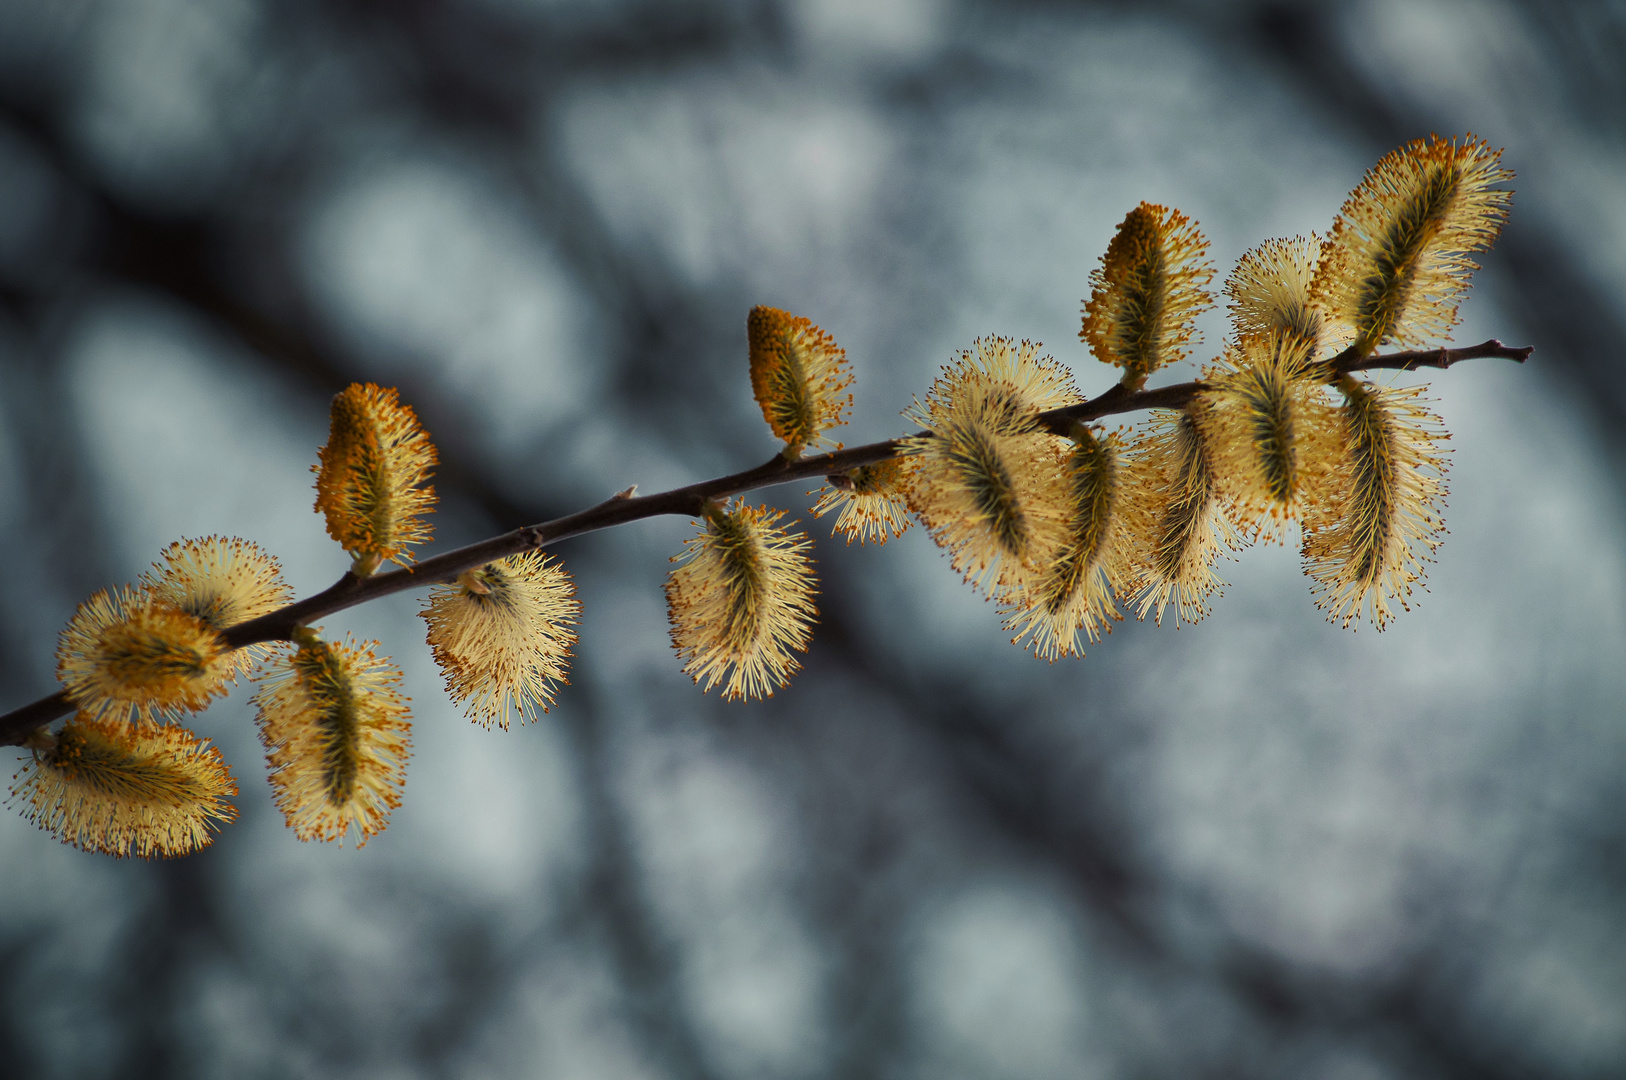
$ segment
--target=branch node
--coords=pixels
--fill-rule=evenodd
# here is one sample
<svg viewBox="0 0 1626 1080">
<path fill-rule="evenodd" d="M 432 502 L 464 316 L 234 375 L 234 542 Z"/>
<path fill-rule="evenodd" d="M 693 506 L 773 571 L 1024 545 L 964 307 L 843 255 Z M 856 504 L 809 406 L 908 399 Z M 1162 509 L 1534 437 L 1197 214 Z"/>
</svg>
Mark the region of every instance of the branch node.
<svg viewBox="0 0 1626 1080">
<path fill-rule="evenodd" d="M 372 576 L 382 564 L 382 555 L 375 552 L 361 555 L 354 558 L 348 574 L 355 578 L 364 578 Z"/>
</svg>

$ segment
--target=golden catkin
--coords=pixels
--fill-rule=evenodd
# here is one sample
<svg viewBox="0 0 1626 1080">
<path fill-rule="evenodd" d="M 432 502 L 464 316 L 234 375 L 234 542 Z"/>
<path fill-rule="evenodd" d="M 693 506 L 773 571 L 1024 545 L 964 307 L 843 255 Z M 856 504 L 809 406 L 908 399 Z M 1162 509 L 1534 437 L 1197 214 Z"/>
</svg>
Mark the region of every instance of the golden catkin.
<svg viewBox="0 0 1626 1080">
<path fill-rule="evenodd" d="M 1448 436 L 1420 398 L 1421 388 L 1381 388 L 1345 377 L 1338 384 L 1345 397 L 1337 418 L 1344 448 L 1334 468 L 1327 499 L 1304 516 L 1303 559 L 1319 604 L 1333 621 L 1345 627 L 1364 616 L 1381 631 L 1392 617 L 1391 599 L 1407 609 L 1413 585 L 1423 576 L 1423 566 L 1440 542 L 1444 527 L 1440 512 L 1445 492 L 1445 455 L 1437 444 Z"/>
<path fill-rule="evenodd" d="M 1144 618 L 1150 613 L 1159 624 L 1172 604 L 1176 622 L 1194 623 L 1208 614 L 1208 597 L 1223 584 L 1213 570 L 1214 563 L 1223 550 L 1236 550 L 1243 542 L 1221 510 L 1210 447 L 1204 436 L 1200 415 L 1206 404 L 1200 397 L 1188 410 L 1162 414 L 1155 420 L 1152 433 L 1141 445 L 1128 482 L 1146 493 L 1148 500 L 1146 541 L 1130 591 L 1134 593 L 1137 617 Z"/>
<path fill-rule="evenodd" d="M 239 792 L 217 749 L 180 726 L 135 728 L 120 720 L 99 719 L 79 713 L 56 733 L 52 747 L 37 750 L 14 779 L 10 795 L 29 819 L 64 842 L 86 851 L 116 856 L 169 857 L 186 854 L 211 844 L 214 830 L 236 819 L 236 809 L 226 800 Z"/>
<path fill-rule="evenodd" d="M 835 445 L 822 434 L 829 428 L 843 424 L 853 401 L 851 395 L 843 393 L 853 380 L 843 351 L 832 337 L 806 319 L 775 308 L 756 306 L 748 315 L 749 366 L 752 391 L 773 433 L 785 442 L 787 456 L 796 457 L 803 448 Z"/>
<path fill-rule="evenodd" d="M 81 604 L 58 640 L 57 673 L 67 696 L 79 710 L 92 716 L 127 721 L 165 723 L 206 708 L 211 700 L 225 693 L 235 669 L 216 632 L 202 620 L 148 590 L 125 587 L 113 592 L 102 589 Z"/>
<path fill-rule="evenodd" d="M 282 581 L 279 563 L 256 544 L 239 539 L 215 536 L 199 539 L 181 539 L 162 550 L 161 559 L 141 581 L 146 590 L 202 621 L 217 633 L 292 603 L 292 590 Z M 227 654 L 228 673 L 232 679 L 253 669 L 269 650 L 269 646 L 257 643 Z"/>
<path fill-rule="evenodd" d="M 769 697 L 801 667 L 791 653 L 806 651 L 817 612 L 813 599 L 817 589 L 807 536 L 776 527 L 783 513 L 737 501 L 728 506 L 708 506 L 699 534 L 688 541 L 666 583 L 671 638 L 688 674 L 707 691 L 721 681 L 725 700 Z"/>
<path fill-rule="evenodd" d="M 1310 292 L 1320 251 L 1319 239 L 1314 236 L 1269 240 L 1244 254 L 1223 287 L 1228 299 L 1232 325 L 1238 337 L 1279 332 L 1302 343 L 1312 359 L 1325 348 L 1336 349 L 1344 344 L 1340 326 L 1329 326 Z"/>
<path fill-rule="evenodd" d="M 1204 442 L 1212 451 L 1213 476 L 1232 517 L 1250 539 L 1282 540 L 1288 520 L 1297 517 L 1324 478 L 1337 444 L 1325 391 L 1318 381 L 1306 376 L 1308 365 L 1303 343 L 1280 332 L 1264 336 L 1247 336 L 1229 347 L 1221 368 L 1206 374 L 1207 390 L 1200 396 L 1201 406 L 1194 414 Z"/>
<path fill-rule="evenodd" d="M 550 709 L 559 684 L 567 683 L 568 662 L 577 636 L 569 627 L 578 621 L 582 610 L 569 576 L 555 560 L 539 551 L 511 555 L 433 588 L 421 614 L 428 624 L 427 639 L 453 701 L 463 705 L 470 720 L 507 730 L 512 716 L 524 721 Z"/>
<path fill-rule="evenodd" d="M 407 547 L 427 542 L 432 529 L 422 516 L 433 510 L 436 495 L 427 482 L 438 455 L 411 408 L 399 403 L 397 390 L 369 384 L 352 384 L 333 398 L 329 441 L 318 451 L 316 508 L 324 514 L 329 535 L 354 557 L 354 571 L 362 577 L 372 573 L 384 561 L 408 562 L 411 557 Z"/>
<path fill-rule="evenodd" d="M 924 403 L 918 402 L 905 414 L 929 432 L 905 441 L 906 450 L 916 458 L 911 504 L 939 546 L 948 550 L 954 567 L 970 581 L 990 592 L 1020 583 L 1058 542 L 1065 528 L 1067 497 L 1059 460 L 1067 441 L 1044 430 L 1034 420 L 1039 413 L 1081 402 L 1066 369 L 1049 357 L 1041 357 L 1034 343 L 992 338 L 980 340 L 932 384 Z"/>
<path fill-rule="evenodd" d="M 401 673 L 389 660 L 373 653 L 376 643 L 324 642 L 308 629 L 300 631 L 298 648 L 271 662 L 255 696 L 261 742 L 266 747 L 275 802 L 301 840 L 343 841 L 353 831 L 359 847 L 386 826 L 390 810 L 399 805 L 411 737 L 405 700 L 399 692 Z"/>
<path fill-rule="evenodd" d="M 1385 156 L 1348 197 L 1322 250 L 1311 293 L 1330 319 L 1349 328 L 1356 352 L 1366 356 L 1384 342 L 1419 346 L 1448 336 L 1476 265 L 1468 256 L 1492 246 L 1506 218 L 1513 193 L 1492 187 L 1511 180 L 1513 173 L 1501 166 L 1500 153 L 1470 134 L 1460 142 L 1435 138 L 1413 141 Z"/>
<path fill-rule="evenodd" d="M 899 536 L 910 526 L 909 501 L 916 458 L 896 457 L 850 470 L 844 474 L 828 477 L 829 483 L 812 509 L 816 518 L 840 510 L 832 531 L 844 536 L 849 544 L 855 539 L 862 543 L 884 544 L 887 539 Z"/>
<path fill-rule="evenodd" d="M 1060 541 L 1046 555 L 1037 573 L 1001 594 L 1002 612 L 1006 617 L 1006 628 L 1015 632 L 1014 642 L 1049 660 L 1068 655 L 1083 655 L 1080 634 L 1095 643 L 1120 617 L 1113 596 L 1127 581 L 1133 567 L 1135 539 L 1142 524 L 1141 493 L 1126 486 L 1118 433 L 1099 434 L 1080 424 L 1074 430 L 1071 449 L 1062 462 L 1067 511 Z"/>
<path fill-rule="evenodd" d="M 1124 218 L 1091 278 L 1092 293 L 1085 305 L 1080 339 L 1087 343 L 1098 361 L 1124 368 L 1123 384 L 1138 390 L 1152 371 L 1183 359 L 1194 330 L 1196 316 L 1213 302 L 1203 287 L 1212 279 L 1213 268 L 1202 258 L 1208 244 L 1194 223 L 1179 211 L 1143 202 Z"/>
</svg>

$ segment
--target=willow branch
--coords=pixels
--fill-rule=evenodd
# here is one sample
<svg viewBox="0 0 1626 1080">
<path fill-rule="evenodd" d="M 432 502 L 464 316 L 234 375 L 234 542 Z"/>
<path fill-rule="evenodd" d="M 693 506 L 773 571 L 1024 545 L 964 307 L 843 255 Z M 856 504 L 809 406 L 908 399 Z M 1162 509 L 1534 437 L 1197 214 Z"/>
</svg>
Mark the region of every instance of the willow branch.
<svg viewBox="0 0 1626 1080">
<path fill-rule="evenodd" d="M 325 591 L 222 632 L 228 648 L 291 639 L 294 630 L 330 614 L 399 592 L 455 579 L 459 574 L 512 554 L 538 549 L 567 538 L 647 518 L 669 515 L 699 516 L 707 502 L 784 483 L 836 475 L 899 455 L 905 440 L 898 438 L 792 460 L 778 456 L 755 468 L 648 496 L 624 494 L 565 517 L 531 525 L 429 558 L 410 566 L 360 579 L 348 572 Z M 1188 405 L 1206 386 L 1198 380 L 1149 390 L 1127 391 L 1120 383 L 1093 400 L 1040 414 L 1038 420 L 1047 430 L 1066 435 L 1076 423 L 1155 408 L 1178 409 Z M 1420 350 L 1362 357 L 1347 351 L 1328 362 L 1334 374 L 1373 369 L 1447 368 L 1467 358 L 1501 358 L 1523 363 L 1534 347 L 1509 347 L 1494 339 L 1467 348 Z M 73 712 L 73 705 L 60 692 L 0 716 L 0 745 L 19 745 L 33 729 Z"/>
<path fill-rule="evenodd" d="M 1093 400 L 1041 414 L 1039 420 L 1049 431 L 1066 435 L 1073 425 L 1115 414 L 1156 408 L 1179 409 L 1188 405 L 1207 386 L 1199 380 L 1149 390 L 1127 391 L 1120 383 Z M 1424 367 L 1445 369 L 1464 360 L 1482 358 L 1500 358 L 1522 363 L 1533 353 L 1533 346 L 1510 347 L 1493 338 L 1477 345 L 1456 349 L 1413 350 L 1381 355 L 1362 355 L 1349 349 L 1326 362 L 1333 377 L 1362 370 L 1383 369 L 1411 370 Z"/>
</svg>

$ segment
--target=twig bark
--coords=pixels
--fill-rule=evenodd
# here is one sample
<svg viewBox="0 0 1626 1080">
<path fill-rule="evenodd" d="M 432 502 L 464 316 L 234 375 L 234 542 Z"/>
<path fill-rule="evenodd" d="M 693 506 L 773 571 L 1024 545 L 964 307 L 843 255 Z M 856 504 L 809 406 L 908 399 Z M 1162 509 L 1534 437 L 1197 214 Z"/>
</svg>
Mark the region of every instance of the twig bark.
<svg viewBox="0 0 1626 1080">
<path fill-rule="evenodd" d="M 276 611 L 227 629 L 222 636 L 230 648 L 290 639 L 295 629 L 328 615 L 391 594 L 457 578 L 458 574 L 515 553 L 541 548 L 563 539 L 651 517 L 670 515 L 698 516 L 708 501 L 789 482 L 837 474 L 894 457 L 903 449 L 903 437 L 794 460 L 778 455 L 756 468 L 648 496 L 637 496 L 622 492 L 592 507 L 564 517 L 531 525 L 429 558 L 411 566 L 359 579 L 348 572 L 328 589 Z M 1075 424 L 1113 415 L 1156 408 L 1181 409 L 1205 388 L 1201 381 L 1192 381 L 1149 390 L 1127 391 L 1120 384 L 1087 402 L 1044 413 L 1037 419 L 1049 430 L 1065 435 Z M 1523 363 L 1534 347 L 1509 347 L 1494 339 L 1461 349 L 1418 350 L 1363 357 L 1346 351 L 1328 364 L 1335 374 L 1374 369 L 1448 368 L 1459 361 L 1476 358 L 1501 358 Z M 31 731 L 73 712 L 73 704 L 60 692 L 0 716 L 0 745 L 20 745 Z"/>
</svg>

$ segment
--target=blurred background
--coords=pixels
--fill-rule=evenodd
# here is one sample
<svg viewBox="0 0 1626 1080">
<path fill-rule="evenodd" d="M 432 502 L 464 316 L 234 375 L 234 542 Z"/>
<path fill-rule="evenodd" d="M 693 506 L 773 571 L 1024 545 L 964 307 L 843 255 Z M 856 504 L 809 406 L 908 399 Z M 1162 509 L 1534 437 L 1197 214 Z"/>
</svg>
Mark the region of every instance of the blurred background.
<svg viewBox="0 0 1626 1080">
<path fill-rule="evenodd" d="M 571 685 L 541 723 L 504 733 L 474 728 L 445 699 L 410 595 L 346 613 L 324 629 L 379 638 L 406 671 L 416 742 L 403 807 L 365 849 L 298 843 L 271 804 L 245 686 L 198 720 L 239 776 L 241 820 L 203 854 L 162 864 L 110 860 L 65 848 L 10 809 L 0 819 L 0 1074 L 23 1077 L 1062 1078 L 1578 1078 L 1626 1076 L 1626 527 L 1620 499 L 1626 444 L 1626 6 L 1556 0 L 1070 3 L 969 0 L 3 0 L 0 35 L 0 705 L 52 692 L 55 636 L 81 598 L 139 575 L 172 539 L 222 533 L 260 541 L 307 596 L 347 567 L 312 510 L 311 473 L 331 394 L 355 379 L 398 385 L 441 448 L 436 550 L 580 508 L 634 482 L 651 491 L 754 465 L 776 451 L 745 379 L 745 314 L 757 302 L 808 315 L 845 345 L 858 377 L 850 444 L 905 431 L 898 411 L 979 334 L 1040 339 L 1093 395 L 1113 380 L 1077 343 L 1079 302 L 1115 224 L 1141 198 L 1178 207 L 1201 222 L 1220 276 L 1261 239 L 1326 230 L 1346 193 L 1385 151 L 1430 132 L 1483 135 L 1519 174 L 1511 223 L 1479 275 L 1456 340 L 1535 345 L 1528 365 L 1476 360 L 1437 379 L 1433 396 L 1454 437 L 1448 538 L 1416 609 L 1386 633 L 1337 631 L 1314 609 L 1292 548 L 1255 548 L 1224 568 L 1226 596 L 1195 628 L 1126 623 L 1082 660 L 1047 665 L 1019 652 L 919 529 L 877 551 L 833 543 L 798 485 L 767 492 L 817 536 L 823 615 L 802 675 L 768 703 L 725 704 L 692 688 L 669 650 L 661 582 L 690 525 L 654 520 L 559 545 L 587 609 Z M 1212 313 L 1196 360 L 1216 354 L 1225 324 Z"/>
</svg>

